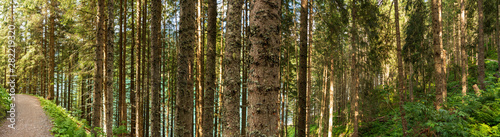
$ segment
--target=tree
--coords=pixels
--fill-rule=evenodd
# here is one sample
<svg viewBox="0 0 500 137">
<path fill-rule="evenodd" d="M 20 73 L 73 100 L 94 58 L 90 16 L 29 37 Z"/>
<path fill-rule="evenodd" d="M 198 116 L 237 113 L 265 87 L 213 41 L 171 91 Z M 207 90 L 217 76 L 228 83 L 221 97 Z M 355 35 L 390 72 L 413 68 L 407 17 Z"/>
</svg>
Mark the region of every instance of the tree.
<svg viewBox="0 0 500 137">
<path fill-rule="evenodd" d="M 124 48 L 126 45 L 126 38 L 127 40 L 126 33 L 126 24 L 127 6 L 126 2 L 123 2 L 126 0 L 120 0 L 120 20 L 119 18 L 120 29 L 119 33 L 120 37 L 119 44 L 120 42 L 119 55 L 120 56 L 119 63 L 119 99 L 118 103 L 119 107 L 119 118 L 120 118 L 118 122 L 120 126 L 124 126 L 127 127 L 127 107 L 126 102 L 125 81 L 125 76 L 126 78 L 125 70 L 126 72 L 125 66 L 126 52 Z M 123 134 L 119 135 L 123 137 Z"/>
<path fill-rule="evenodd" d="M 215 95 L 214 95 L 216 88 L 216 52 L 217 30 L 217 0 L 208 0 L 208 12 L 207 27 L 208 31 L 207 38 L 207 66 L 205 76 L 206 79 L 205 82 L 206 91 L 204 93 L 204 103 L 203 118 L 203 137 L 213 137 L 213 130 L 214 124 L 213 126 L 214 112 L 214 99 Z"/>
<path fill-rule="evenodd" d="M 405 96 L 403 95 L 404 93 L 404 86 L 403 79 L 404 81 L 403 72 L 403 66 L 401 52 L 400 30 L 399 25 L 399 19 L 398 0 L 396 0 L 394 1 L 395 13 L 395 17 L 396 37 L 397 48 L 398 72 L 398 88 L 400 100 L 399 102 L 400 108 L 401 118 L 402 124 L 402 128 L 403 136 L 406 136 L 406 131 L 407 127 L 405 117 L 405 112 L 403 107 L 404 103 Z"/>
<path fill-rule="evenodd" d="M 478 81 L 480 89 L 485 90 L 485 85 L 484 81 L 485 75 L 485 63 L 484 58 L 485 60 L 484 45 L 484 39 L 483 19 L 483 0 L 479 0 L 477 1 L 478 9 L 478 48 L 477 46 L 478 54 Z"/>
<path fill-rule="evenodd" d="M 445 87 L 442 82 L 443 82 L 444 76 L 442 66 L 443 68 L 443 62 L 441 53 L 442 51 L 442 43 L 441 22 L 440 18 L 441 14 L 441 11 L 439 7 L 441 6 L 441 1 L 439 0 L 432 0 L 432 31 L 433 43 L 434 63 L 436 82 L 436 90 L 435 94 L 436 98 L 434 105 L 438 111 L 441 107 L 441 103 L 443 102 L 443 87 Z"/>
<path fill-rule="evenodd" d="M 51 0 L 50 5 L 51 8 L 50 13 L 49 21 L 50 25 L 49 42 L 49 79 L 48 77 L 49 81 L 48 95 L 47 99 L 52 100 L 54 99 L 54 78 L 55 58 L 55 40 L 54 33 L 55 35 L 54 20 L 56 15 L 55 10 L 57 1 L 55 0 Z"/>
<path fill-rule="evenodd" d="M 151 137 L 160 137 L 160 104 L 159 94 L 160 88 L 160 73 L 161 65 L 160 67 L 161 60 L 160 56 L 162 51 L 161 47 L 160 38 L 161 23 L 160 22 L 162 10 L 161 5 L 161 0 L 151 0 L 151 14 L 152 12 L 151 21 L 151 51 L 151 81 L 152 105 L 152 123 L 151 130 L 152 132 Z"/>
<path fill-rule="evenodd" d="M 240 107 L 240 87 L 241 83 L 240 72 L 240 66 L 241 60 L 240 56 L 241 52 L 241 20 L 243 0 L 228 0 L 228 19 L 226 39 L 226 43 L 224 55 L 224 63 L 223 61 L 224 69 L 223 77 L 224 79 L 224 92 L 223 90 L 224 97 L 223 104 L 224 108 L 223 113 L 223 118 L 224 130 L 223 135 L 228 137 L 233 136 L 240 136 L 240 115 L 239 111 Z"/>
<path fill-rule="evenodd" d="M 280 45 L 280 19 L 279 8 L 275 7 L 281 7 L 281 0 L 254 0 L 251 8 L 250 17 L 250 41 L 251 43 L 249 55 L 250 66 L 249 83 L 249 96 L 248 100 L 251 107 L 249 107 L 249 114 L 254 115 L 249 118 L 249 130 L 250 136 L 278 136 L 278 126 L 279 116 L 276 114 L 279 110 L 279 99 L 278 97 L 280 89 L 279 61 Z"/>
<path fill-rule="evenodd" d="M 101 116 L 102 96 L 102 87 L 103 79 L 102 81 L 103 71 L 103 66 L 102 62 L 103 58 L 103 52 L 105 32 L 105 28 L 104 23 L 105 19 L 104 6 L 104 0 L 98 0 L 97 3 L 97 30 L 96 39 L 95 58 L 94 87 L 94 91 L 93 95 L 94 99 L 93 105 L 92 128 L 92 134 L 97 135 L 96 127 L 97 128 L 101 126 Z"/>
<path fill-rule="evenodd" d="M 460 37 L 461 49 L 461 60 L 462 58 L 461 67 L 461 84 L 462 92 L 463 96 L 466 96 L 467 86 L 468 65 L 468 61 L 467 48 L 466 49 L 467 43 L 467 38 L 466 40 L 467 33 L 466 28 L 467 24 L 467 15 L 465 9 L 466 0 L 460 0 L 461 4 L 460 3 L 461 15 L 460 31 L 461 35 Z"/>
<path fill-rule="evenodd" d="M 114 33 L 114 0 L 108 0 L 107 7 L 108 12 L 107 25 L 107 35 L 106 37 L 107 41 L 105 47 L 105 57 L 104 55 L 105 61 L 105 93 L 106 103 L 105 107 L 106 113 L 105 117 L 106 123 L 106 135 L 109 136 L 113 136 L 112 132 L 113 122 L 113 102 L 114 98 L 113 94 L 114 67 Z"/>
<path fill-rule="evenodd" d="M 305 137 L 306 135 L 306 122 L 307 116 L 306 111 L 306 107 L 307 101 L 306 103 L 307 93 L 307 50 L 307 40 L 308 14 L 308 4 L 307 0 L 301 0 L 300 24 L 300 51 L 299 55 L 300 63 L 299 61 L 298 84 L 298 127 L 298 137 Z"/>
<path fill-rule="evenodd" d="M 195 38 L 196 23 L 194 15 L 195 15 L 195 0 L 184 0 L 180 2 L 180 19 L 179 46 L 177 52 L 177 72 L 176 89 L 177 87 L 176 96 L 176 109 L 175 113 L 176 117 L 175 122 L 176 120 L 175 132 L 176 136 L 193 136 L 192 126 L 193 120 L 193 103 L 191 99 L 193 99 L 193 78 L 192 80 L 193 68 L 192 70 L 194 55 L 194 49 L 193 45 L 197 44 L 196 43 Z"/>
<path fill-rule="evenodd" d="M 358 137 L 359 132 L 358 131 L 358 98 L 359 100 L 358 91 L 358 85 L 359 81 L 357 69 L 357 60 L 356 62 L 357 54 L 357 45 L 356 47 L 357 40 L 357 36 L 356 17 L 357 13 L 356 8 L 356 0 L 352 0 L 351 7 L 352 26 L 351 29 L 351 42 L 352 46 L 351 47 L 351 71 L 352 69 L 351 76 L 352 83 L 351 95 L 352 99 L 350 99 L 351 103 L 350 105 L 351 107 L 353 123 L 353 130 L 352 137 Z"/>
</svg>

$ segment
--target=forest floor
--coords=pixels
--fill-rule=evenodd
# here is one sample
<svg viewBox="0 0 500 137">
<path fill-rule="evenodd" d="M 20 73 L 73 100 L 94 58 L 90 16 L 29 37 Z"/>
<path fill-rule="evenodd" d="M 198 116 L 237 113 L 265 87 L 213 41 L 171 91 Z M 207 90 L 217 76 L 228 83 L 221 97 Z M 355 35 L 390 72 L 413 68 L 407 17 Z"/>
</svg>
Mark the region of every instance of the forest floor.
<svg viewBox="0 0 500 137">
<path fill-rule="evenodd" d="M 0 137 L 52 137 L 50 130 L 53 127 L 49 118 L 45 113 L 45 111 L 41 108 L 39 99 L 33 96 L 21 94 L 17 94 L 14 101 L 15 105 L 15 130 L 7 126 L 12 123 L 8 120 L 4 119 L 0 125 Z"/>
</svg>

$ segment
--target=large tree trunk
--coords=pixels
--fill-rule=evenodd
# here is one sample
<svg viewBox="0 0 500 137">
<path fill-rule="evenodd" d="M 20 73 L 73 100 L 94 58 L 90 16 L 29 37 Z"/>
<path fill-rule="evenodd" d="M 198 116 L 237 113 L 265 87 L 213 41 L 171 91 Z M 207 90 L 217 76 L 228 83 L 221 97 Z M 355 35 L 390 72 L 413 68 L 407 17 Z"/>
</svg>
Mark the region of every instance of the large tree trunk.
<svg viewBox="0 0 500 137">
<path fill-rule="evenodd" d="M 127 125 L 127 109 L 126 98 L 125 83 L 126 73 L 125 75 L 126 67 L 125 69 L 126 63 L 125 64 L 126 54 L 126 43 L 127 39 L 126 34 L 127 28 L 126 30 L 127 12 L 127 4 L 125 0 L 120 0 L 120 53 L 120 59 L 119 63 L 120 71 L 120 83 L 119 88 L 120 86 L 119 99 L 119 118 L 120 118 L 118 122 L 120 126 L 125 126 L 126 129 Z M 124 136 L 126 134 L 120 134 L 120 136 Z"/>
<path fill-rule="evenodd" d="M 105 84 L 106 106 L 105 104 L 106 115 L 105 120 L 106 118 L 106 135 L 109 136 L 113 136 L 112 132 L 113 114 L 113 94 L 114 60 L 114 0 L 108 0 L 107 7 L 108 14 L 107 25 L 107 35 L 106 39 L 107 39 L 104 58 L 105 58 Z"/>
<path fill-rule="evenodd" d="M 132 23 L 132 34 L 133 48 L 130 49 L 132 50 L 131 57 L 131 80 L 132 78 L 131 85 L 131 92 L 130 96 L 131 104 L 131 126 L 130 135 L 133 136 L 137 136 L 137 129 L 139 121 L 138 120 L 138 116 L 141 114 L 138 114 L 139 97 L 138 93 L 140 90 L 140 58 L 141 60 L 140 53 L 140 35 L 141 37 L 140 12 L 141 6 L 140 0 L 136 0 L 136 7 L 137 5 L 136 11 L 137 17 L 138 18 L 134 18 L 134 14 L 132 14 L 132 22 L 134 19 L 136 20 L 136 24 Z M 134 54 L 138 55 L 134 63 Z M 135 30 L 134 27 L 137 26 L 137 33 L 134 33 Z M 133 5 L 132 8 L 134 7 Z M 135 66 L 134 65 L 135 62 Z M 134 70 L 135 67 L 135 71 Z"/>
<path fill-rule="evenodd" d="M 432 29 L 433 37 L 434 61 L 436 82 L 435 83 L 436 87 L 436 91 L 435 93 L 436 99 L 434 104 L 437 110 L 441 109 L 441 104 L 443 101 L 443 87 L 446 85 L 443 85 L 444 74 L 443 73 L 443 62 L 441 53 L 442 51 L 442 42 L 441 37 L 442 39 L 441 26 L 440 28 L 441 23 L 440 19 L 441 13 L 440 9 L 441 1 L 439 0 L 432 0 Z"/>
<path fill-rule="evenodd" d="M 240 74 L 240 65 L 241 61 L 240 57 L 241 49 L 241 20 L 243 0 L 228 0 L 228 19 L 226 39 L 226 43 L 224 55 L 224 63 L 223 61 L 224 69 L 223 77 L 224 79 L 224 92 L 223 90 L 224 97 L 223 104 L 224 108 L 223 113 L 223 120 L 224 128 L 223 136 L 227 137 L 240 135 L 240 115 L 239 111 L 240 105 L 240 87 L 241 83 Z"/>
<path fill-rule="evenodd" d="M 95 61 L 94 84 L 94 93 L 93 97 L 94 97 L 93 107 L 92 128 L 91 127 L 92 134 L 97 135 L 97 131 L 94 129 L 97 127 L 101 127 L 101 117 L 102 95 L 102 87 L 103 79 L 102 81 L 103 71 L 103 52 L 105 32 L 105 28 L 104 23 L 105 19 L 104 6 L 104 0 L 98 0 L 97 3 L 97 23 L 96 46 L 95 50 L 96 56 Z"/>
<path fill-rule="evenodd" d="M 395 17 L 396 37 L 397 46 L 398 70 L 398 88 L 400 100 L 399 102 L 402 125 L 402 128 L 403 136 L 406 136 L 406 132 L 407 128 L 406 121 L 404 117 L 405 116 L 405 112 L 403 107 L 405 98 L 406 98 L 404 95 L 404 85 L 403 81 L 405 78 L 403 74 L 403 67 L 401 51 L 400 31 L 399 24 L 399 19 L 398 0 L 396 0 L 394 1 L 395 13 Z"/>
<path fill-rule="evenodd" d="M 203 118 L 203 137 L 213 137 L 213 131 L 214 123 L 213 125 L 214 113 L 214 95 L 216 88 L 216 52 L 217 30 L 217 25 L 216 27 L 217 19 L 217 0 L 208 0 L 208 12 L 207 27 L 208 31 L 207 38 L 207 44 L 208 48 L 207 51 L 207 66 L 205 76 L 206 79 L 205 82 L 206 91 L 204 93 L 204 102 Z"/>
<path fill-rule="evenodd" d="M 357 64 L 356 60 L 357 56 L 356 54 L 357 52 L 357 48 L 356 44 L 357 42 L 357 38 L 356 15 L 357 15 L 356 10 L 356 0 L 353 0 L 351 4 L 352 8 L 351 13 L 352 18 L 352 22 L 351 45 L 352 43 L 351 50 L 351 71 L 352 69 L 351 76 L 352 83 L 351 91 L 351 95 L 352 99 L 350 99 L 351 103 L 352 118 L 353 126 L 354 131 L 353 129 L 352 137 L 358 137 L 358 98 L 359 100 L 358 91 L 358 77 L 356 64 Z"/>
<path fill-rule="evenodd" d="M 249 117 L 249 130 L 250 136 L 278 136 L 278 131 L 279 116 L 277 113 L 279 110 L 279 99 L 278 97 L 280 89 L 279 59 L 280 47 L 280 33 L 279 35 L 280 21 L 279 8 L 275 7 L 281 7 L 281 0 L 254 0 L 250 14 L 250 27 L 252 30 L 250 35 L 251 47 L 249 55 L 250 55 L 250 70 L 252 70 L 249 75 L 250 82 L 249 87 L 249 100 L 250 107 L 248 112 L 254 116 Z"/>
<path fill-rule="evenodd" d="M 308 5 L 307 0 L 301 0 L 300 23 L 300 48 L 298 78 L 298 105 L 298 126 L 297 124 L 298 130 L 297 128 L 298 133 L 297 136 L 300 137 L 305 137 L 306 133 L 306 109 L 307 87 L 307 52 L 307 31 L 308 23 L 307 19 L 308 11 Z"/>
<path fill-rule="evenodd" d="M 48 90 L 48 95 L 47 99 L 49 100 L 53 100 L 54 98 L 54 79 L 55 59 L 55 35 L 54 37 L 55 31 L 55 25 L 54 21 L 55 17 L 55 10 L 57 1 L 55 0 L 51 0 L 51 8 L 50 12 L 51 12 L 50 16 L 49 20 L 50 19 L 49 23 L 50 23 L 49 43 L 49 75 L 48 80 L 49 85 Z"/>
<path fill-rule="evenodd" d="M 160 83 L 160 73 L 161 65 L 160 67 L 161 60 L 160 56 L 162 51 L 161 47 L 160 38 L 160 34 L 161 26 L 160 22 L 162 10 L 161 5 L 161 0 L 151 0 L 151 14 L 152 12 L 151 21 L 151 54 L 151 73 L 150 71 L 151 79 L 151 91 L 152 101 L 151 103 L 152 107 L 151 112 L 152 110 L 152 120 L 151 118 L 152 123 L 151 130 L 152 132 L 151 137 L 160 137 L 160 121 L 162 121 L 160 118 L 160 101 L 159 97 Z"/>
<path fill-rule="evenodd" d="M 334 60 L 332 57 L 330 63 L 330 71 L 331 73 L 330 78 L 329 99 L 328 101 L 329 105 L 329 115 L 327 127 L 328 127 L 328 137 L 332 137 L 333 122 L 334 116 L 333 112 L 334 104 L 334 70 Z"/>
<path fill-rule="evenodd" d="M 175 115 L 176 121 L 175 132 L 176 136 L 189 137 L 193 136 L 193 101 L 192 103 L 193 95 L 193 80 L 191 76 L 193 73 L 192 65 L 193 67 L 193 54 L 194 46 L 196 43 L 195 37 L 196 35 L 195 31 L 196 27 L 195 16 L 195 0 L 186 0 L 184 1 L 180 1 L 180 33 L 180 38 L 179 36 L 180 43 L 177 52 L 177 81 L 176 89 L 177 87 L 176 98 L 176 110 Z"/>
<path fill-rule="evenodd" d="M 312 47 L 312 42 L 313 42 L 312 38 L 313 34 L 312 35 L 313 29 L 312 25 L 313 21 L 313 18 L 312 20 L 313 14 L 313 9 L 312 11 L 313 4 L 313 0 L 308 0 L 310 1 L 309 10 L 309 20 L 308 18 L 309 24 L 308 22 L 309 28 L 309 34 L 308 38 L 309 44 L 308 51 L 307 70 L 307 77 L 306 104 L 306 129 L 306 136 L 310 136 L 310 124 L 311 126 L 313 122 L 313 118 L 311 116 L 311 98 L 312 94 L 311 90 L 312 86 L 311 77 L 311 70 L 312 64 L 311 66 Z"/>
<path fill-rule="evenodd" d="M 479 0 L 477 1 L 478 7 L 478 49 L 478 81 L 480 89 L 483 90 L 485 89 L 485 85 L 484 81 L 485 75 L 485 51 L 484 47 L 483 20 L 483 0 Z"/>
<path fill-rule="evenodd" d="M 202 41 L 202 35 L 203 29 L 202 24 L 203 20 L 202 16 L 203 16 L 202 10 L 203 8 L 203 4 L 202 0 L 198 0 L 197 5 L 197 39 L 196 60 L 196 91 L 196 137 L 200 137 L 203 133 L 202 130 L 203 101 L 203 91 L 204 93 L 203 85 L 204 73 L 203 75 L 204 68 L 203 64 L 204 60 L 203 49 L 204 51 L 204 45 Z"/>
<path fill-rule="evenodd" d="M 461 4 L 461 17 L 460 22 L 461 20 L 460 29 L 460 38 L 461 58 L 461 81 L 462 95 L 466 97 L 467 85 L 468 65 L 468 58 L 466 44 L 467 46 L 466 33 L 467 35 L 466 30 L 467 16 L 465 10 L 465 4 L 467 3 L 466 0 L 460 0 Z"/>
</svg>

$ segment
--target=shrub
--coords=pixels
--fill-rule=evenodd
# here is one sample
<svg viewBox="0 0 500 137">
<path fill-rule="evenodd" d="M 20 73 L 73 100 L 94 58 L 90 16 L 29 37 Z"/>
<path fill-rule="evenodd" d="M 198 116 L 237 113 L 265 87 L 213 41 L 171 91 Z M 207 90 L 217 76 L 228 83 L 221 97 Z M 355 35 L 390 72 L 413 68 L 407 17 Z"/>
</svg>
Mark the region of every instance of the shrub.
<svg viewBox="0 0 500 137">
<path fill-rule="evenodd" d="M 41 105 L 46 112 L 51 118 L 52 124 L 53 122 L 53 127 L 50 131 L 54 133 L 54 136 L 59 137 L 85 137 L 90 136 L 85 129 L 84 123 L 74 118 L 63 108 L 53 103 L 53 102 L 40 97 L 38 97 L 41 103 Z"/>
</svg>

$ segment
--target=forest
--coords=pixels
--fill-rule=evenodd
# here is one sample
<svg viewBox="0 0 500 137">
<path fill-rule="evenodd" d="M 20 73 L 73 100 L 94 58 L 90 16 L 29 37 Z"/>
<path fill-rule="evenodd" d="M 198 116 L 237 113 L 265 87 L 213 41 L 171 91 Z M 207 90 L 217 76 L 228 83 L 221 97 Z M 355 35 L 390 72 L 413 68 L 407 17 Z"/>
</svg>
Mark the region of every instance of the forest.
<svg viewBox="0 0 500 137">
<path fill-rule="evenodd" d="M 47 136 L 92 137 L 96 136 L 141 137 L 272 137 L 393 136 L 500 136 L 500 10 L 500 0 L 0 0 L 0 119 L 0 136 L 44 136 L 27 133 L 42 130 Z M 39 116 L 49 121 L 47 129 L 40 129 L 35 119 L 26 123 L 37 130 L 25 128 L 23 118 Z M 13 109 L 18 110 L 15 131 L 4 127 L 12 123 Z"/>
</svg>

